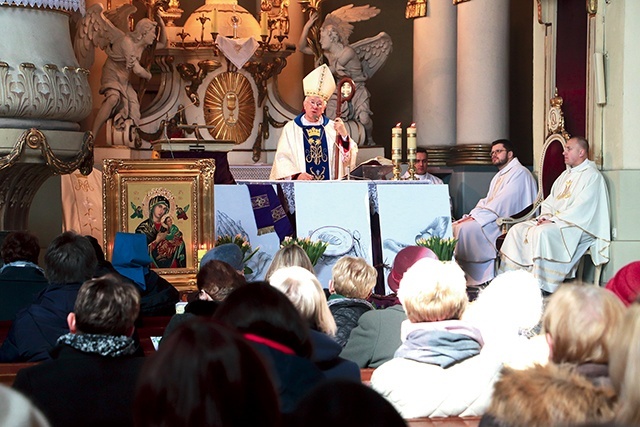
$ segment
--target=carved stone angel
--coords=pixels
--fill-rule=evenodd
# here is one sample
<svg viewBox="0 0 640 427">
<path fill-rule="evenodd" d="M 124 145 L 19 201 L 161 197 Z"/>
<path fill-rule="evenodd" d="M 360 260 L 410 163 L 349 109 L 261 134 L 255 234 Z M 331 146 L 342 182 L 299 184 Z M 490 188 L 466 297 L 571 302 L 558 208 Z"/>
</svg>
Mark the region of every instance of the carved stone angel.
<svg viewBox="0 0 640 427">
<path fill-rule="evenodd" d="M 144 18 L 139 21 L 133 32 L 129 31 L 129 16 L 136 11 L 135 6 L 125 4 L 116 9 L 103 12 L 103 5 L 97 3 L 88 8 L 85 15 L 79 24 L 74 41 L 74 50 L 81 66 L 88 69 L 94 62 L 94 47 L 99 47 L 104 50 L 108 57 L 102 71 L 100 92 L 105 98 L 95 118 L 92 131 L 95 136 L 107 120 L 113 118 L 114 127 L 119 130 L 125 130 L 125 121 L 130 120 L 136 125 L 140 123 L 140 107 L 137 93 L 132 86 L 130 81 L 131 73 L 148 80 L 152 75 L 140 62 L 145 48 L 157 42 L 155 47 L 159 49 L 166 45 L 166 36 L 163 21 L 158 17 L 157 22 Z M 157 40 L 157 28 L 159 22 L 160 28 L 160 38 Z"/>
<path fill-rule="evenodd" d="M 369 106 L 370 94 L 364 84 L 385 62 L 392 50 L 392 41 L 388 34 L 381 32 L 376 36 L 364 39 L 352 44 L 348 40 L 353 31 L 352 23 L 367 20 L 377 15 L 381 10 L 368 5 L 362 6 L 355 6 L 351 4 L 342 7 L 327 15 L 320 29 L 320 45 L 324 58 L 316 57 L 317 64 L 326 61 L 337 81 L 344 77 L 349 77 L 354 81 L 356 88 L 355 94 L 349 104 L 341 106 L 341 117 L 346 120 L 356 120 L 362 124 L 367 134 L 367 145 L 375 145 L 372 136 L 373 123 L 371 117 L 372 113 Z M 303 53 L 314 54 L 313 46 L 318 42 L 309 39 L 310 30 L 318 18 L 317 12 L 312 10 L 309 19 L 303 28 L 298 47 Z M 326 113 L 329 117 L 335 117 L 337 106 L 337 96 L 335 93 L 327 104 Z"/>
</svg>

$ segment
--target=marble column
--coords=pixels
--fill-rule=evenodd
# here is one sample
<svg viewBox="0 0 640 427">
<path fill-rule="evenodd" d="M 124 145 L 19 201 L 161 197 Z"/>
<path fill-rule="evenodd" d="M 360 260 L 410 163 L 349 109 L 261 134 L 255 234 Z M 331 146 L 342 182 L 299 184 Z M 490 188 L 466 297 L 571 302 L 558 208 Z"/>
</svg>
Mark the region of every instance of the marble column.
<svg viewBox="0 0 640 427">
<path fill-rule="evenodd" d="M 457 52 L 458 56 L 457 81 L 457 145 L 487 144 L 497 139 L 509 137 L 509 99 L 508 95 L 509 81 L 509 0 L 475 0 L 457 4 Z"/>
<path fill-rule="evenodd" d="M 455 144 L 456 136 L 456 9 L 449 0 L 431 0 L 429 4 L 428 15 L 414 20 L 413 89 L 413 115 L 418 131 L 418 146 L 450 146 Z"/>
</svg>

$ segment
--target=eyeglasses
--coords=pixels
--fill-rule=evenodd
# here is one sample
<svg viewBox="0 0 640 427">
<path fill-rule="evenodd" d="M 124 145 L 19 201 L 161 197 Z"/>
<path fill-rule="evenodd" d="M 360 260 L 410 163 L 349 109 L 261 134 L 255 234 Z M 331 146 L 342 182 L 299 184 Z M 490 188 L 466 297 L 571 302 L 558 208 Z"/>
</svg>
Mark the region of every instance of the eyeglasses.
<svg viewBox="0 0 640 427">
<path fill-rule="evenodd" d="M 491 157 L 492 156 L 497 155 L 503 152 L 505 152 L 508 150 L 504 149 L 497 149 L 499 150 L 494 150 L 490 152 Z"/>
<path fill-rule="evenodd" d="M 307 101 L 310 106 L 314 107 L 319 108 L 323 107 L 324 103 L 323 101 Z"/>
</svg>

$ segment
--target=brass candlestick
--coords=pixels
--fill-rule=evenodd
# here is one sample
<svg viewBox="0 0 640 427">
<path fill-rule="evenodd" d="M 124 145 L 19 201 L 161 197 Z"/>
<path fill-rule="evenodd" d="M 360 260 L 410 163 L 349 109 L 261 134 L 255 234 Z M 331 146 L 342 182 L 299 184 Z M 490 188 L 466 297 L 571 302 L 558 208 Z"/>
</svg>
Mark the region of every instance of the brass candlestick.
<svg viewBox="0 0 640 427">
<path fill-rule="evenodd" d="M 416 148 L 408 148 L 407 152 L 408 164 L 408 171 L 409 175 L 408 179 L 411 180 L 416 180 L 415 173 Z"/>
<path fill-rule="evenodd" d="M 402 152 L 401 148 L 392 148 L 392 152 L 393 172 L 393 176 L 392 180 L 399 180 L 401 179 L 400 175 L 401 169 L 401 158 Z"/>
</svg>

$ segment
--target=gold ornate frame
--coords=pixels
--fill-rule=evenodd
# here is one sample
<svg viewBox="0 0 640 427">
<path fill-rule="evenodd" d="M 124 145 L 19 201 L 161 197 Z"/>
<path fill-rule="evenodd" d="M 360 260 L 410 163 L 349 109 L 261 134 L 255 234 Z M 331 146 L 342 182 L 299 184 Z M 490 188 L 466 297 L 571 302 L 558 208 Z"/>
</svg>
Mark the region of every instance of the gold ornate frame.
<svg viewBox="0 0 640 427">
<path fill-rule="evenodd" d="M 142 209 L 141 200 L 147 200 L 151 192 L 169 193 L 178 200 L 171 199 L 171 211 L 181 201 L 183 210 L 189 204 L 187 212 L 170 212 L 175 221 L 178 213 L 185 243 L 186 268 L 160 268 L 154 269 L 180 290 L 194 290 L 198 263 L 198 249 L 208 249 L 214 247 L 214 178 L 215 164 L 213 159 L 181 160 L 166 159 L 140 160 L 106 159 L 103 163 L 103 203 L 104 247 L 108 259 L 112 260 L 113 244 L 116 232 L 135 232 L 134 221 L 144 221 L 142 211 L 148 212 L 150 208 Z M 136 213 L 135 205 L 141 212 Z"/>
</svg>

